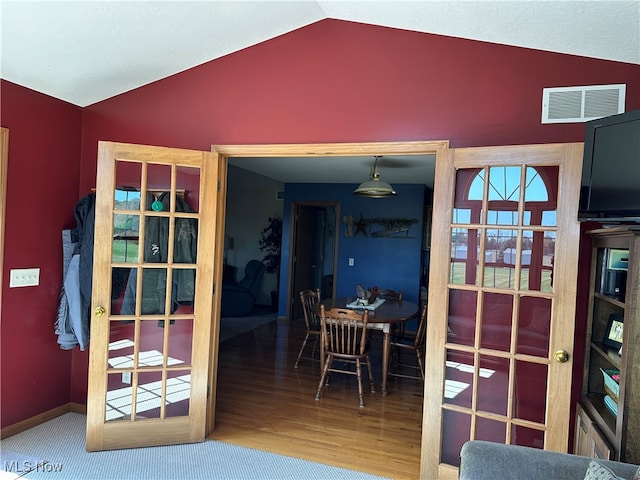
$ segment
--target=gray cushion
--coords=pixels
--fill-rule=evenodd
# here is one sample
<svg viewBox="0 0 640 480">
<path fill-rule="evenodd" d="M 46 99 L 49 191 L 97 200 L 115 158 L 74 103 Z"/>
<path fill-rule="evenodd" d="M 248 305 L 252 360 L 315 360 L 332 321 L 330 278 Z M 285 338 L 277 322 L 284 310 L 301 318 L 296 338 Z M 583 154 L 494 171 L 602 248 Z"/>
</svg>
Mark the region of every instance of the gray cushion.
<svg viewBox="0 0 640 480">
<path fill-rule="evenodd" d="M 587 471 L 585 475 L 584 480 L 625 480 L 620 477 L 616 476 L 613 472 L 603 465 L 596 461 L 592 460 L 589 464 Z"/>
<path fill-rule="evenodd" d="M 526 447 L 502 444 L 477 440 L 466 442 L 462 447 L 459 474 L 459 480 L 491 480 L 495 479 L 506 480 L 538 480 L 542 479 L 567 480 L 583 480 L 587 471 L 591 458 L 570 454 L 561 453 Z M 608 461 L 598 461 L 608 468 L 616 475 L 626 479 L 631 479 L 639 466 L 624 463 Z"/>
</svg>

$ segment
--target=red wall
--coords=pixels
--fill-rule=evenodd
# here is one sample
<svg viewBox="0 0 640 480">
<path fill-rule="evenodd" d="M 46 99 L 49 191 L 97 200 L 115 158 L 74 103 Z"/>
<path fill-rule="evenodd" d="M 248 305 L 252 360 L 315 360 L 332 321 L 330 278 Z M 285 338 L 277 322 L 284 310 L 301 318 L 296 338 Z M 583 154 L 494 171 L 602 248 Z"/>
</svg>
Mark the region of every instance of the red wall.
<svg viewBox="0 0 640 480">
<path fill-rule="evenodd" d="M 62 276 L 61 229 L 75 226 L 73 210 L 78 198 L 82 120 L 82 109 L 3 80 L 0 85 L 2 98 L 1 125 L 9 129 L 9 142 L 2 294 L 1 339 L 1 355 L 2 427 L 7 426 L 69 402 L 72 353 L 58 348 L 54 325 Z M 40 267 L 40 285 L 35 287 L 9 288 L 10 269 Z"/>
<path fill-rule="evenodd" d="M 451 147 L 583 141 L 584 124 L 541 125 L 542 88 L 547 87 L 618 83 L 627 83 L 627 110 L 640 109 L 640 66 L 518 48 L 334 20 L 325 20 L 146 86 L 85 108 L 83 125 L 81 167 L 63 175 L 67 186 L 80 174 L 79 182 L 73 184 L 73 201 L 56 206 L 57 219 L 50 219 L 47 235 L 55 238 L 55 246 L 47 254 L 57 266 L 60 262 L 58 232 L 68 219 L 69 206 L 95 186 L 97 141 L 106 140 L 208 150 L 212 144 L 255 143 L 306 143 L 450 139 Z M 22 315 L 25 307 L 14 301 L 3 307 L 3 359 L 5 342 L 20 344 L 42 365 L 58 354 L 31 347 L 16 330 L 5 340 L 4 315 Z M 85 402 L 88 354 L 73 350 L 71 401 Z M 28 179 L 11 180 L 10 194 L 33 181 L 39 170 L 30 169 Z M 49 310 L 45 321 L 37 308 L 33 315 L 46 323 L 45 336 L 54 313 Z M 10 407 L 12 420 L 29 417 L 16 406 Z M 22 198 L 36 210 L 45 199 Z M 35 388 L 19 392 L 23 399 L 42 391 Z M 17 218 L 20 207 L 11 201 L 7 210 Z M 78 128 L 66 127 L 67 136 L 81 137 Z M 53 338 L 45 350 L 58 348 Z M 51 290 L 57 294 L 58 276 Z M 50 175 L 45 175 L 39 181 L 48 183 Z M 3 375 L 3 423 L 5 382 Z"/>
<path fill-rule="evenodd" d="M 94 185 L 97 141 L 101 139 L 209 150 L 212 144 L 251 143 L 303 143 L 450 139 L 452 147 L 582 141 L 584 124 L 541 125 L 542 88 L 547 87 L 615 83 L 627 83 L 627 109 L 640 108 L 640 66 L 552 53 L 334 20 L 324 20 L 298 30 L 87 108 L 83 144 L 82 187 L 86 189 Z"/>
</svg>

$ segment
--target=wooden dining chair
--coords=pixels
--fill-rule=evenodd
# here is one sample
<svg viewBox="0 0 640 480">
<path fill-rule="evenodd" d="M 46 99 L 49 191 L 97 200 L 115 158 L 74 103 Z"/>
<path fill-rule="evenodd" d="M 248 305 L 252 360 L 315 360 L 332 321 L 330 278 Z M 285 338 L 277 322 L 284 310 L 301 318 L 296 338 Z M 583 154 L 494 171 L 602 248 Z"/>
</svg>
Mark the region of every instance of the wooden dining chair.
<svg viewBox="0 0 640 480">
<path fill-rule="evenodd" d="M 375 393 L 369 350 L 369 344 L 367 340 L 367 326 L 369 315 L 368 309 L 360 312 L 342 308 L 335 308 L 326 310 L 322 304 L 320 308 L 321 324 L 321 339 L 324 349 L 324 365 L 315 398 L 320 401 L 322 391 L 328 384 L 329 376 L 331 372 L 356 375 L 358 384 L 359 406 L 364 407 L 362 379 L 362 360 L 366 362 L 371 392 Z M 334 359 L 345 364 L 341 366 L 334 366 Z M 355 371 L 347 366 L 355 363 Z"/>
<path fill-rule="evenodd" d="M 320 289 L 314 290 L 307 289 L 299 292 L 299 295 L 302 306 L 304 317 L 306 333 L 293 368 L 297 368 L 302 357 L 315 362 L 315 353 L 318 349 L 319 342 L 321 334 L 320 321 L 320 316 L 315 309 L 321 298 Z M 313 344 L 310 357 L 303 357 L 304 349 L 308 345 L 310 337 L 313 337 Z M 322 367 L 323 360 L 319 354 L 318 358 Z"/>
<path fill-rule="evenodd" d="M 391 353 L 390 369 L 387 375 L 398 377 L 416 379 L 424 381 L 425 375 L 425 367 L 424 363 L 426 343 L 426 328 L 427 306 L 425 303 L 422 308 L 416 334 L 414 338 L 392 338 L 390 343 Z M 416 363 L 404 363 L 402 352 L 413 352 L 416 357 Z"/>
</svg>

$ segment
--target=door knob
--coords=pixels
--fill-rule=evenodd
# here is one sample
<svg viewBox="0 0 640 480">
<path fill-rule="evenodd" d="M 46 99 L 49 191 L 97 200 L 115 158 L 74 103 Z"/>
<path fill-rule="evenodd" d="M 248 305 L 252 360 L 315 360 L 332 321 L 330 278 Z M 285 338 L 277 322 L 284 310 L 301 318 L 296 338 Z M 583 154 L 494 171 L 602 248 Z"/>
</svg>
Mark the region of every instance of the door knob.
<svg viewBox="0 0 640 480">
<path fill-rule="evenodd" d="M 554 355 L 555 360 L 559 363 L 564 363 L 568 361 L 569 357 L 569 353 L 564 350 L 560 349 L 555 352 Z"/>
<path fill-rule="evenodd" d="M 96 317 L 100 317 L 104 315 L 106 311 L 104 307 L 101 306 L 97 306 L 94 311 L 94 313 Z"/>
</svg>

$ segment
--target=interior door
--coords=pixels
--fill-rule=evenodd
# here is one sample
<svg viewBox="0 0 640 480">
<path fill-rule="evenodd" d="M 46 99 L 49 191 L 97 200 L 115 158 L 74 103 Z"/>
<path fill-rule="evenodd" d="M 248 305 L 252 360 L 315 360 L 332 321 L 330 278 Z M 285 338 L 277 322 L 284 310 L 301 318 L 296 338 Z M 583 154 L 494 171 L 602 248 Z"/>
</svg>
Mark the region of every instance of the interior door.
<svg viewBox="0 0 640 480">
<path fill-rule="evenodd" d="M 218 200 L 218 155 L 214 153 L 105 142 L 99 142 L 96 196 L 93 284 L 86 447 L 89 451 L 203 441 L 206 427 L 207 379 L 211 338 L 215 246 Z"/>
<path fill-rule="evenodd" d="M 477 439 L 566 452 L 568 445 L 579 230 L 577 215 L 581 173 L 582 143 L 546 145 L 453 149 L 438 157 L 436 167 L 429 297 L 427 362 L 431 374 L 425 383 L 425 408 L 421 478 L 457 478 L 460 448 L 465 441 Z"/>
<path fill-rule="evenodd" d="M 306 289 L 316 290 L 321 287 L 324 298 L 332 297 L 335 251 L 335 236 L 332 232 L 335 230 L 336 206 L 318 203 L 312 204 L 305 204 L 294 202 L 293 249 L 292 248 L 293 270 L 290 293 L 292 318 L 302 318 L 303 314 L 299 298 L 299 292 Z"/>
</svg>

